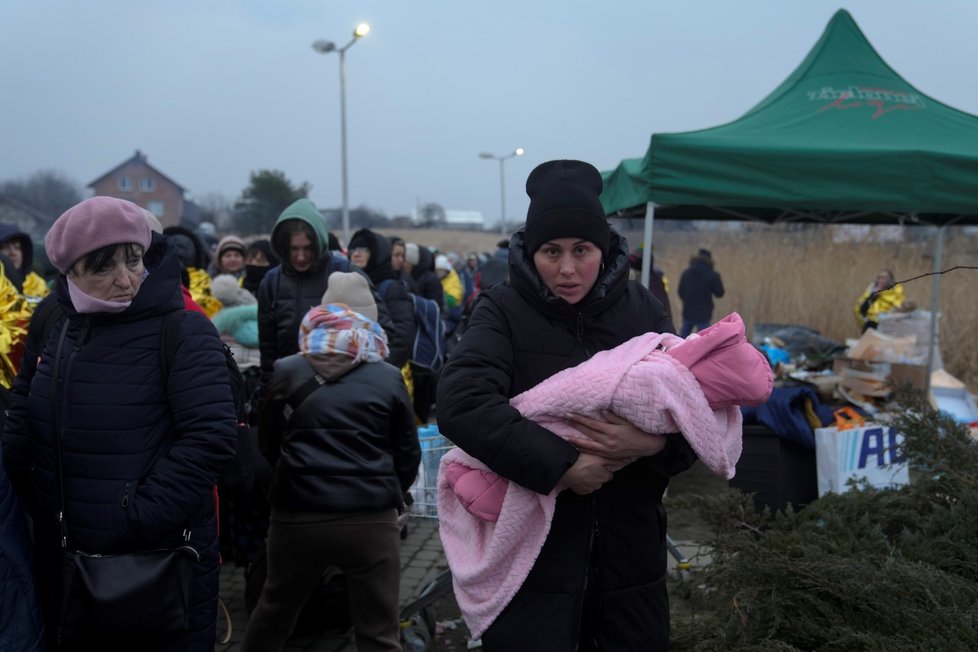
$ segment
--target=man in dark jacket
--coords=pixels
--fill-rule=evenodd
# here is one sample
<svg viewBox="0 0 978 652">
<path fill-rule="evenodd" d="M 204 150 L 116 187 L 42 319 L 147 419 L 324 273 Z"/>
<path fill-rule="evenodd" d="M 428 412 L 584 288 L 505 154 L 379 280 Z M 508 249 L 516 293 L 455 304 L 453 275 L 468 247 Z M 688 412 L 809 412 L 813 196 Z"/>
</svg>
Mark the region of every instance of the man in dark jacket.
<svg viewBox="0 0 978 652">
<path fill-rule="evenodd" d="M 713 297 L 721 298 L 724 294 L 724 288 L 720 274 L 714 270 L 714 263 L 709 250 L 701 248 L 690 260 L 689 267 L 681 274 L 678 293 L 683 303 L 682 315 L 683 321 L 680 336 L 685 338 L 694 330 L 702 330 L 710 325 L 714 306 Z"/>
<path fill-rule="evenodd" d="M 552 526 L 542 549 L 520 591 L 481 637 L 486 652 L 512 650 L 559 651 L 583 649 L 667 650 L 670 618 L 666 588 L 666 521 L 661 499 L 670 477 L 690 467 L 696 456 L 680 434 L 651 435 L 620 423 L 589 421 L 590 427 L 630 442 L 628 450 L 588 452 L 528 419 L 524 419 L 508 400 L 551 376 L 647 331 L 672 332 L 673 326 L 660 305 L 640 284 L 629 280 L 626 240 L 608 226 L 599 199 L 602 178 L 594 167 L 578 161 L 555 161 L 540 165 L 526 181 L 531 200 L 525 227 L 512 236 L 509 258 L 510 282 L 485 290 L 472 315 L 469 326 L 442 372 L 436 401 L 441 432 L 496 473 L 531 490 L 546 495 L 560 485 Z M 612 474 L 605 467 L 606 459 L 627 455 L 638 459 Z"/>
<path fill-rule="evenodd" d="M 328 248 L 328 234 L 324 219 L 312 201 L 302 198 L 288 206 L 277 219 L 271 234 L 272 248 L 283 262 L 268 272 L 261 282 L 258 295 L 260 367 L 261 371 L 260 395 L 264 396 L 271 379 L 275 360 L 297 353 L 299 329 L 302 318 L 309 309 L 318 304 L 327 288 L 329 275 L 335 271 L 351 271 L 349 260 L 332 255 Z M 395 330 L 386 306 L 374 289 L 374 294 L 378 308 L 378 321 L 387 333 L 391 350 L 402 351 L 404 346 Z"/>
</svg>

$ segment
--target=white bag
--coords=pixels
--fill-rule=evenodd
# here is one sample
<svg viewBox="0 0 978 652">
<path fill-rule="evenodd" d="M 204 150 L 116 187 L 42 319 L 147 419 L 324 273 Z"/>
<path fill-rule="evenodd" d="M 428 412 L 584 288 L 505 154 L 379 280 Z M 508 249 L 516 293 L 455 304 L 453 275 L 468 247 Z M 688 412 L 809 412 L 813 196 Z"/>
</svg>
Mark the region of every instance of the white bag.
<svg viewBox="0 0 978 652">
<path fill-rule="evenodd" d="M 909 484 L 909 468 L 899 449 L 903 442 L 903 435 L 895 431 L 892 427 L 871 423 L 866 425 L 839 430 L 837 426 L 815 429 L 815 438 L 818 492 L 820 497 L 829 492 L 842 493 L 848 490 L 847 483 L 851 478 L 864 479 L 875 488 L 893 488 Z"/>
</svg>

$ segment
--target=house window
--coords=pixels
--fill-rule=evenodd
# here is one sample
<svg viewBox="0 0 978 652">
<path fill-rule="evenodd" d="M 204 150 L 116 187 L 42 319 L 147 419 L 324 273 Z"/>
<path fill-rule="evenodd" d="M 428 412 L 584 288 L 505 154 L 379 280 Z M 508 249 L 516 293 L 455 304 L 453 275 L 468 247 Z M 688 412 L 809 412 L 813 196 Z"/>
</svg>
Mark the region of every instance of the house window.
<svg viewBox="0 0 978 652">
<path fill-rule="evenodd" d="M 156 200 L 147 202 L 147 209 L 155 216 L 160 220 L 164 215 L 164 202 Z"/>
<path fill-rule="evenodd" d="M 144 177 L 140 179 L 139 187 L 140 191 L 147 192 L 152 192 L 155 188 L 155 179 L 148 177 Z"/>
<path fill-rule="evenodd" d="M 131 191 L 133 188 L 133 182 L 131 178 L 124 176 L 118 178 L 117 184 L 120 191 Z"/>
</svg>

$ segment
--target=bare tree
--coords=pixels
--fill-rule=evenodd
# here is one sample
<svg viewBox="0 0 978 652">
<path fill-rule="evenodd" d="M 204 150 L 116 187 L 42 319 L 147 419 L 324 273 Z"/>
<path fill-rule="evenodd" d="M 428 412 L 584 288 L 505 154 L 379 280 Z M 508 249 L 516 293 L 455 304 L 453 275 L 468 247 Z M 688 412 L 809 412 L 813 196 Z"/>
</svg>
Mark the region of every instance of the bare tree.
<svg viewBox="0 0 978 652">
<path fill-rule="evenodd" d="M 64 173 L 54 170 L 40 170 L 22 180 L 13 180 L 0 183 L 0 193 L 32 208 L 49 217 L 52 224 L 65 210 L 84 199 L 80 183 L 70 179 Z"/>
<path fill-rule="evenodd" d="M 429 202 L 419 208 L 420 225 L 425 227 L 432 228 L 440 226 L 444 224 L 446 220 L 445 210 L 439 203 Z"/>
<path fill-rule="evenodd" d="M 223 195 L 215 192 L 210 192 L 194 200 L 201 212 L 201 221 L 207 221 L 213 223 L 218 230 L 225 231 L 229 230 L 232 226 L 233 206 L 231 201 Z"/>
</svg>

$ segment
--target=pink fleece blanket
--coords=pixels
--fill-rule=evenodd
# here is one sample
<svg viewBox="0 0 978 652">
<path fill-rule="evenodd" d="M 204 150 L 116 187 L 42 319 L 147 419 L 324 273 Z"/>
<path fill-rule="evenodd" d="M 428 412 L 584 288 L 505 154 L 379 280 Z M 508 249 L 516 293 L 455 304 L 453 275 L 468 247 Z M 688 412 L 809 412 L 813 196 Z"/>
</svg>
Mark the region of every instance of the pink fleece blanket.
<svg viewBox="0 0 978 652">
<path fill-rule="evenodd" d="M 765 402 L 774 387 L 770 367 L 764 355 L 746 341 L 742 319 L 735 313 L 685 341 L 673 335 L 650 333 L 636 337 L 613 349 L 599 353 L 578 366 L 562 371 L 509 401 L 522 414 L 571 442 L 584 436 L 567 420 L 576 413 L 600 419 L 602 411 L 612 411 L 648 433 L 681 432 L 707 467 L 730 479 L 742 449 L 740 404 L 755 405 Z M 438 510 L 442 543 L 452 574 L 457 601 L 473 638 L 479 638 L 517 592 L 535 562 L 548 533 L 561 485 L 545 497 L 499 476 L 459 449 L 452 449 L 442 458 L 438 478 Z"/>
</svg>

